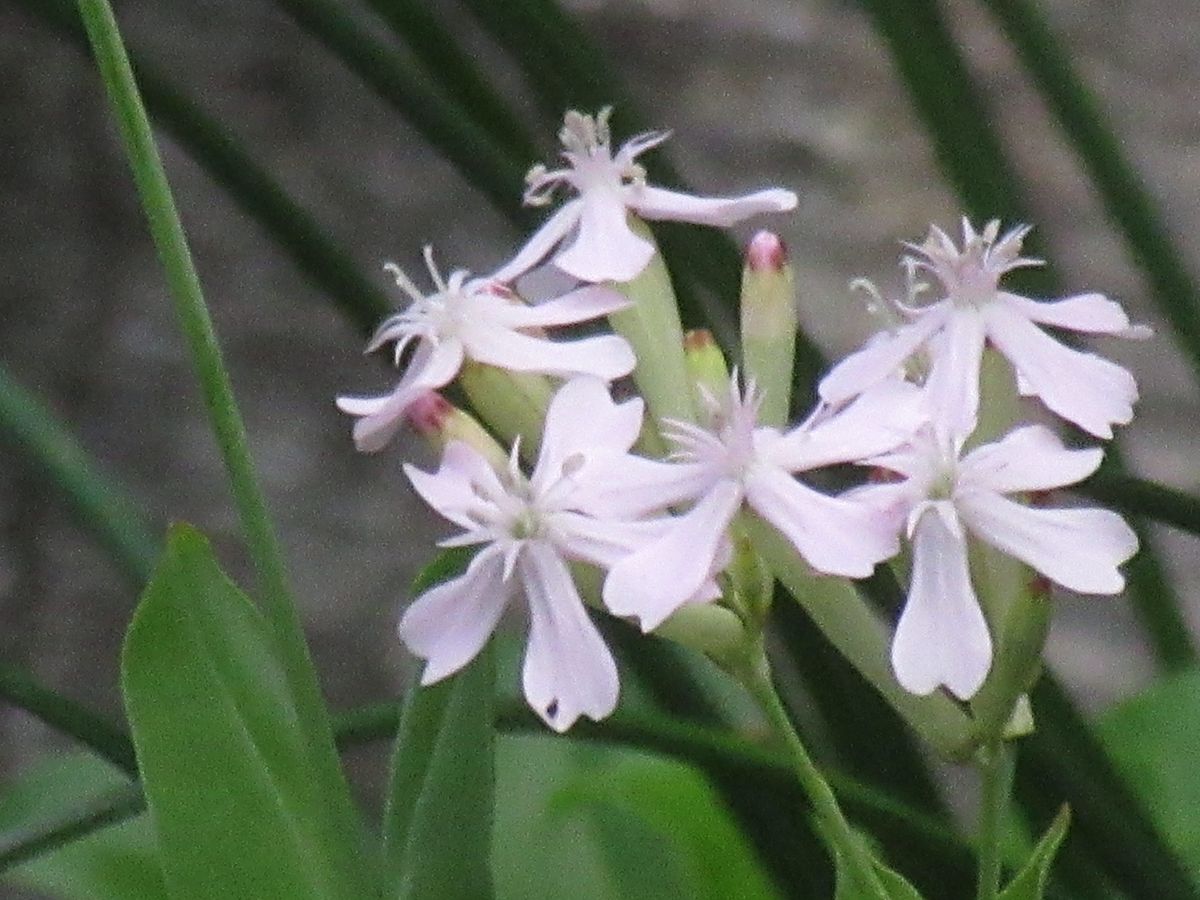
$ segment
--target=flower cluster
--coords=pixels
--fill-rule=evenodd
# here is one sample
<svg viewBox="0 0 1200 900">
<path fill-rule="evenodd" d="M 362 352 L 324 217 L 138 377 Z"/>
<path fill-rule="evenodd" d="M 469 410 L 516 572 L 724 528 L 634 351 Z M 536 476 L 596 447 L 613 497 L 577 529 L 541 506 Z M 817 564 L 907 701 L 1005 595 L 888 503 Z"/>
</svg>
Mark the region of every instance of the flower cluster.
<svg viewBox="0 0 1200 900">
<path fill-rule="evenodd" d="M 464 574 L 424 591 L 401 617 L 399 636 L 426 663 L 421 682 L 432 683 L 460 669 L 478 653 L 512 603 L 528 613 L 522 687 L 529 704 L 553 729 L 566 730 L 581 714 L 598 720 L 615 709 L 618 693 L 617 666 L 587 612 L 588 604 L 655 630 L 690 606 L 718 603 L 744 616 L 727 575 L 748 522 L 771 528 L 816 575 L 858 579 L 911 545 L 908 596 L 891 644 L 894 675 L 910 692 L 927 693 L 943 687 L 964 700 L 979 691 L 992 663 L 993 631 L 977 599 L 967 559 L 970 537 L 991 546 L 1067 589 L 1113 594 L 1124 587 L 1118 567 L 1136 551 L 1137 540 L 1119 515 L 1096 508 L 1045 508 L 1030 497 L 1084 480 L 1101 463 L 1100 449 L 1068 449 L 1048 427 L 1023 424 L 993 443 L 972 442 L 981 409 L 981 359 L 991 346 L 1011 363 L 1018 391 L 1095 437 L 1107 438 L 1131 417 L 1137 390 L 1130 373 L 1106 359 L 1064 345 L 1042 329 L 1047 326 L 1091 334 L 1143 337 L 1117 304 L 1095 293 L 1045 303 L 1005 291 L 998 285 L 1005 272 L 1038 262 L 1020 255 L 1024 227 L 1001 234 L 995 221 L 978 233 L 964 220 L 961 247 L 937 227 L 903 259 L 907 296 L 888 302 L 898 323 L 835 365 L 820 383 L 818 406 L 794 426 L 760 414 L 764 396 L 788 390 L 787 383 L 757 383 L 748 335 L 742 371 L 688 369 L 678 334 L 665 334 L 652 353 L 678 356 L 690 395 L 673 401 L 678 417 L 655 412 L 656 373 L 645 348 L 613 333 L 550 341 L 544 330 L 626 315 L 650 293 L 673 305 L 669 282 L 631 292 L 627 283 L 647 276 L 656 249 L 639 217 L 723 225 L 796 206 L 795 194 L 774 188 L 731 199 L 694 197 L 649 185 L 637 157 L 667 138 L 663 133 L 643 134 L 612 152 L 607 109 L 593 117 L 569 111 L 560 134 L 565 168 L 531 168 L 525 202 L 543 206 L 560 187 L 575 191 L 508 262 L 483 279 L 458 270 L 444 280 L 425 251 L 434 293 L 422 294 L 397 267 L 392 269 L 412 305 L 382 324 L 368 350 L 394 343 L 394 361 L 405 370 L 392 393 L 378 398 L 340 398 L 339 407 L 357 417 L 353 435 L 361 451 L 379 450 L 406 419 L 442 437 L 442 461 L 435 472 L 403 467 L 418 495 L 461 531 L 442 545 L 478 547 Z M 455 437 L 440 426 L 452 407 L 429 393 L 450 383 L 466 363 L 550 379 L 536 446 L 498 447 L 481 427 Z M 558 299 L 530 305 L 513 288 L 520 276 L 547 261 L 583 284 Z M 747 263 L 758 275 L 779 276 L 786 260 L 776 237 L 759 235 Z M 833 492 L 817 470 L 849 464 L 867 467 L 886 478 Z M 631 374 L 648 399 L 614 400 L 611 383 Z"/>
</svg>

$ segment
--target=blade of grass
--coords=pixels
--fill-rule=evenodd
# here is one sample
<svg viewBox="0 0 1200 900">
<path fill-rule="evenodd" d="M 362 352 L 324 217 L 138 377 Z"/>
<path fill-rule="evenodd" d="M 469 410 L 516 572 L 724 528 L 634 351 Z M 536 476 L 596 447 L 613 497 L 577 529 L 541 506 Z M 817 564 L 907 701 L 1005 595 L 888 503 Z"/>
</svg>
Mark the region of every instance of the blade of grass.
<svg viewBox="0 0 1200 900">
<path fill-rule="evenodd" d="M 1122 152 L 1121 143 L 1106 119 L 1100 105 L 1086 85 L 1037 4 L 1026 0 L 982 0 L 1002 29 L 1053 114 L 1097 190 L 1111 221 L 1118 227 L 1134 261 L 1146 274 L 1161 313 L 1171 323 L 1175 340 L 1196 372 L 1200 376 L 1200 289 L 1140 177 Z"/>
<path fill-rule="evenodd" d="M 1140 517 L 1177 528 L 1192 534 L 1200 535 L 1200 497 L 1148 480 L 1109 470 L 1104 466 L 1094 476 L 1073 489 L 1078 493 L 1099 501 L 1128 515 Z"/>
<path fill-rule="evenodd" d="M 689 762 L 718 780 L 759 783 L 772 795 L 773 803 L 804 808 L 803 798 L 786 760 L 779 754 L 722 731 L 660 718 L 619 714 L 601 723 L 580 722 L 569 734 L 569 738 L 644 748 Z M 972 882 L 972 855 L 960 838 L 943 822 L 851 777 L 832 775 L 831 782 L 849 811 L 889 841 L 902 839 L 942 860 L 947 883 Z M 29 833 L 0 847 L 0 871 L 144 811 L 145 807 L 136 785 L 104 807 L 91 807 L 72 817 L 49 824 L 43 832 Z M 341 748 L 394 737 L 399 722 L 401 702 L 391 701 L 364 705 L 334 717 L 337 742 Z M 513 707 L 500 712 L 496 726 L 504 731 L 545 733 L 544 727 L 524 708 Z"/>
<path fill-rule="evenodd" d="M 420 132 L 444 157 L 456 166 L 465 179 L 518 226 L 529 220 L 518 206 L 528 162 L 515 157 L 463 112 L 438 86 L 391 48 L 368 32 L 334 0 L 275 0 L 282 9 Z"/>
<path fill-rule="evenodd" d="M 421 0 L 364 0 L 407 46 L 425 68 L 427 77 L 439 83 L 445 94 L 471 115 L 477 125 L 517 158 L 533 159 L 537 154 L 537 147 L 528 130 L 470 53 L 462 48 L 450 28 L 445 25 L 431 5 Z"/>
<path fill-rule="evenodd" d="M 126 148 L 134 178 L 168 282 L 182 330 L 188 344 L 214 432 L 226 468 L 250 555 L 257 571 L 262 605 L 280 656 L 280 664 L 293 695 L 313 777 L 321 781 L 324 793 L 346 833 L 357 833 L 361 827 L 332 743 L 332 732 L 298 614 L 289 589 L 282 556 L 250 456 L 245 431 L 178 214 L 112 11 L 106 0 L 79 0 L 79 8 Z"/>
<path fill-rule="evenodd" d="M 935 2 L 920 0 L 901 6 L 882 0 L 862 0 L 875 28 L 885 39 L 911 99 L 933 141 L 940 164 L 969 214 L 980 220 L 999 216 L 1013 222 L 1026 220 L 1023 187 L 1015 175 L 1002 143 L 993 128 L 965 61 L 954 42 Z M 1129 594 L 1159 665 L 1168 670 L 1192 664 L 1196 658 L 1195 646 L 1144 527 L 1140 532 L 1142 551 L 1131 573 Z M 1051 269 L 1025 269 L 1018 286 L 1048 294 L 1060 293 Z M 1117 448 L 1113 445 L 1108 451 L 1109 470 L 1120 474 L 1125 470 Z"/>
<path fill-rule="evenodd" d="M 175 88 L 163 75 L 131 53 L 131 63 L 145 103 L 154 118 L 227 193 L 233 201 L 273 239 L 296 266 L 335 302 L 342 313 L 365 335 L 372 332 L 380 320 L 391 312 L 393 303 L 379 287 L 363 277 L 351 257 L 329 237 L 311 215 L 295 201 L 263 167 L 258 164 L 225 128 L 208 116 L 189 96 Z M 66 37 L 75 48 L 87 54 L 87 41 L 74 5 L 68 0 L 16 0 L 25 11 Z"/>
<path fill-rule="evenodd" d="M 56 850 L 107 827 L 125 822 L 145 811 L 146 804 L 139 785 L 134 784 L 115 796 L 91 804 L 85 809 L 64 817 L 18 833 L 0 834 L 0 875 L 14 867 Z"/>
<path fill-rule="evenodd" d="M 1012 220 L 1025 220 L 1022 189 L 976 89 L 967 66 L 934 0 L 918 0 L 901 6 L 884 0 L 861 0 L 877 32 L 884 38 L 911 100 L 932 139 L 939 162 L 968 212 L 979 220 L 999 216 Z M 1141 557 L 1130 573 L 1130 594 L 1160 664 L 1168 668 L 1193 655 L 1187 629 L 1143 528 Z M 1158 896 L 1127 875 L 1135 857 L 1160 859 L 1165 865 L 1159 874 L 1179 892 L 1192 890 L 1187 878 L 1137 803 L 1122 794 L 1113 794 L 1112 805 L 1101 814 L 1137 824 L 1134 843 L 1108 852 L 1090 843 L 1087 862 L 1111 876 L 1132 897 Z M 1037 762 L 1045 758 L 1044 739 L 1038 731 L 1025 742 L 1028 762 L 1018 767 L 1018 782 L 1042 779 L 1040 790 L 1068 800 L 1079 813 L 1073 835 L 1088 835 L 1087 820 L 1093 811 L 1079 794 L 1082 785 L 1102 785 L 1109 774 L 1102 765 L 1087 765 L 1090 734 L 1084 726 L 1060 736 L 1069 753 L 1076 754 L 1071 782 Z M 1053 293 L 1053 275 L 1047 270 L 1027 270 L 1021 288 Z M 1110 471 L 1121 472 L 1120 459 L 1115 447 L 1109 451 Z M 1027 815 L 1040 813 L 1030 804 L 1028 791 L 1019 793 Z M 1048 676 L 1042 679 L 1048 690 L 1059 690 Z M 1074 711 L 1063 694 L 1063 708 Z M 1082 799 L 1085 809 L 1076 808 L 1076 799 Z"/>
<path fill-rule="evenodd" d="M 1037 718 L 1037 733 L 1022 746 L 1025 757 L 1017 771 L 1016 793 L 1030 812 L 1029 822 L 1046 822 L 1060 804 L 1056 792 L 1065 786 L 1072 812 L 1073 841 L 1087 843 L 1090 858 L 1101 860 L 1100 868 L 1123 892 L 1123 896 L 1162 900 L 1196 900 L 1200 891 L 1185 868 L 1165 845 L 1141 809 L 1141 804 L 1114 768 L 1089 726 L 1054 679 L 1042 677 L 1030 696 Z"/>
<path fill-rule="evenodd" d="M 52 728 L 75 739 L 96 755 L 108 761 L 131 777 L 137 777 L 137 764 L 133 746 L 127 732 L 123 727 L 83 705 L 45 687 L 29 674 L 11 666 L 0 665 L 0 699 L 28 713 Z"/>
<path fill-rule="evenodd" d="M 158 545 L 132 501 L 123 490 L 103 476 L 94 462 L 76 440 L 48 409 L 0 368 L 0 430 L 17 445 L 28 464 L 50 482 L 66 499 L 80 523 L 95 536 L 130 581 L 140 585 L 148 578 L 158 552 Z"/>
</svg>

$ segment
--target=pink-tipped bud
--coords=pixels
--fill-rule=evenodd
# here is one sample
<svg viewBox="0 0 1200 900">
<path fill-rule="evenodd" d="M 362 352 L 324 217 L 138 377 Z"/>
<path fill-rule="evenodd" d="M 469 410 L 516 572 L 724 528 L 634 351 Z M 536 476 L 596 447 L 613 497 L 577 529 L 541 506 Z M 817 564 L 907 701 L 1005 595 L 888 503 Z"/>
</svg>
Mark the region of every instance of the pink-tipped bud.
<svg viewBox="0 0 1200 900">
<path fill-rule="evenodd" d="M 405 409 L 405 418 L 416 432 L 427 438 L 435 439 L 445 430 L 447 422 L 456 409 L 436 391 L 426 391 L 415 398 Z"/>
<path fill-rule="evenodd" d="M 741 309 L 743 374 L 749 380 L 753 380 L 764 393 L 759 420 L 764 425 L 781 427 L 788 422 L 797 321 L 792 273 L 783 241 L 773 232 L 759 231 L 747 246 L 742 282 Z"/>
<path fill-rule="evenodd" d="M 778 235 L 770 231 L 760 230 L 753 237 L 747 246 L 746 253 L 746 267 L 755 272 L 780 272 L 787 263 L 788 257 L 786 245 Z"/>
</svg>

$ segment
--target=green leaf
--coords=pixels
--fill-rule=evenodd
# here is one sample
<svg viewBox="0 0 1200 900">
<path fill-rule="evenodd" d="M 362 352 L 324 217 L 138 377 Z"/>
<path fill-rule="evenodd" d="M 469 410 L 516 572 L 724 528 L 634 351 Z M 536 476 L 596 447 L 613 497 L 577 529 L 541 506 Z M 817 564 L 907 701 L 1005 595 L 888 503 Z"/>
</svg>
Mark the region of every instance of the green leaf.
<svg viewBox="0 0 1200 900">
<path fill-rule="evenodd" d="M 163 869 L 172 897 L 230 900 L 270 897 L 361 900 L 375 892 L 368 876 L 374 867 L 358 840 L 358 828 L 346 828 L 333 787 L 319 775 L 321 759 L 333 749 L 310 747 L 297 725 L 300 716 L 265 621 L 241 591 L 222 574 L 204 537 L 186 525 L 172 528 L 164 556 L 136 611 L 123 651 L 122 682 L 144 786 L 156 830 Z"/>
<path fill-rule="evenodd" d="M 14 868 L 5 875 L 5 882 L 49 894 L 61 900 L 164 900 L 167 896 L 156 854 L 153 834 L 147 817 L 142 816 L 86 835 Z M 6 846 L 20 840 L 24 835 L 75 815 L 83 803 L 99 808 L 129 789 L 129 779 L 111 765 L 83 752 L 48 757 L 0 792 L 0 844 Z"/>
<path fill-rule="evenodd" d="M 620 888 L 619 897 L 670 898 L 767 900 L 776 896 L 747 842 L 705 778 L 689 766 L 642 754 L 609 752 L 601 763 L 581 770 L 555 794 L 550 809 L 563 817 L 585 811 L 593 822 L 601 849 Z"/>
<path fill-rule="evenodd" d="M 493 896 L 490 861 L 494 798 L 494 666 L 491 647 L 486 647 L 470 665 L 452 677 L 430 686 L 413 686 L 407 698 L 396 741 L 384 828 L 385 897 L 421 900 L 481 900 Z"/>
<path fill-rule="evenodd" d="M 1139 695 L 1119 705 L 1103 716 L 1099 723 L 1100 735 L 1116 766 L 1139 795 L 1158 828 L 1196 878 L 1200 879 L 1200 820 L 1195 812 L 1200 808 L 1200 771 L 1197 767 L 1197 737 L 1200 733 L 1200 669 L 1192 669 L 1177 676 L 1161 680 Z"/>
<path fill-rule="evenodd" d="M 465 571 L 478 548 L 473 547 L 456 547 L 444 549 L 418 572 L 413 580 L 410 590 L 414 597 L 434 586 L 455 577 Z"/>
<path fill-rule="evenodd" d="M 902 876 L 890 868 L 877 858 L 873 858 L 874 870 L 889 900 L 922 900 L 920 893 Z M 873 890 L 864 887 L 854 880 L 850 869 L 843 864 L 841 854 L 831 850 L 834 854 L 836 869 L 836 888 L 834 900 L 873 900 L 877 895 Z"/>
<path fill-rule="evenodd" d="M 1056 854 L 1066 834 L 1070 821 L 1069 807 L 1063 806 L 1033 851 L 1026 863 L 1018 874 L 1000 894 L 1000 900 L 1040 900 L 1044 897 L 1050 869 Z"/>
</svg>

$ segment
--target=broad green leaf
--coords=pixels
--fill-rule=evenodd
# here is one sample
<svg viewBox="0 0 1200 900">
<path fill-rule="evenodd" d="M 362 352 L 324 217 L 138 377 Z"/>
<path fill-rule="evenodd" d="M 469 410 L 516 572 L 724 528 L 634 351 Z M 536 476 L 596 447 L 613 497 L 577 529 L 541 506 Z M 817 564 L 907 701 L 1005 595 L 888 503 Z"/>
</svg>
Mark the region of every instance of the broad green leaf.
<svg viewBox="0 0 1200 900">
<path fill-rule="evenodd" d="M 710 898 L 738 897 L 742 900 L 767 900 L 776 896 L 747 842 L 705 778 L 689 766 L 644 754 L 610 752 L 597 764 L 577 772 L 553 797 L 551 811 L 566 819 L 584 812 L 595 826 L 597 839 L 622 898 Z"/>
<path fill-rule="evenodd" d="M 1200 878 L 1200 765 L 1200 669 L 1191 669 L 1181 674 L 1158 682 L 1139 695 L 1122 703 L 1104 715 L 1099 722 L 1100 735 L 1116 766 L 1139 795 L 1159 830 L 1196 878 Z"/>
<path fill-rule="evenodd" d="M 491 647 L 487 647 L 468 667 L 451 677 L 431 686 L 414 686 L 407 697 L 395 745 L 384 832 L 385 897 L 420 900 L 483 900 L 493 895 L 490 861 L 494 797 L 494 666 Z"/>
<path fill-rule="evenodd" d="M 1069 808 L 1064 806 L 1053 821 L 1018 874 L 1000 894 L 1000 900 L 1040 900 L 1044 897 L 1051 866 L 1058 850 L 1067 832 L 1070 820 Z"/>
<path fill-rule="evenodd" d="M 174 526 L 165 552 L 135 614 L 123 650 L 122 677 L 125 699 L 166 880 L 173 899 L 231 900 L 277 897 L 292 900 L 360 900 L 375 893 L 368 876 L 374 865 L 359 844 L 357 831 L 344 828 L 323 780 L 314 774 L 315 749 L 307 746 L 297 725 L 298 713 L 265 622 L 246 596 L 222 574 L 205 539 L 189 526 Z"/>
<path fill-rule="evenodd" d="M 166 900 L 167 895 L 156 855 L 154 839 L 148 818 L 144 816 L 99 830 L 23 864 L 6 873 L 4 883 L 34 889 L 64 900 Z M 0 790 L 0 843 L 44 825 L 65 820 L 90 804 L 103 805 L 108 799 L 129 788 L 129 779 L 109 764 L 87 753 L 51 756 Z"/>
</svg>

